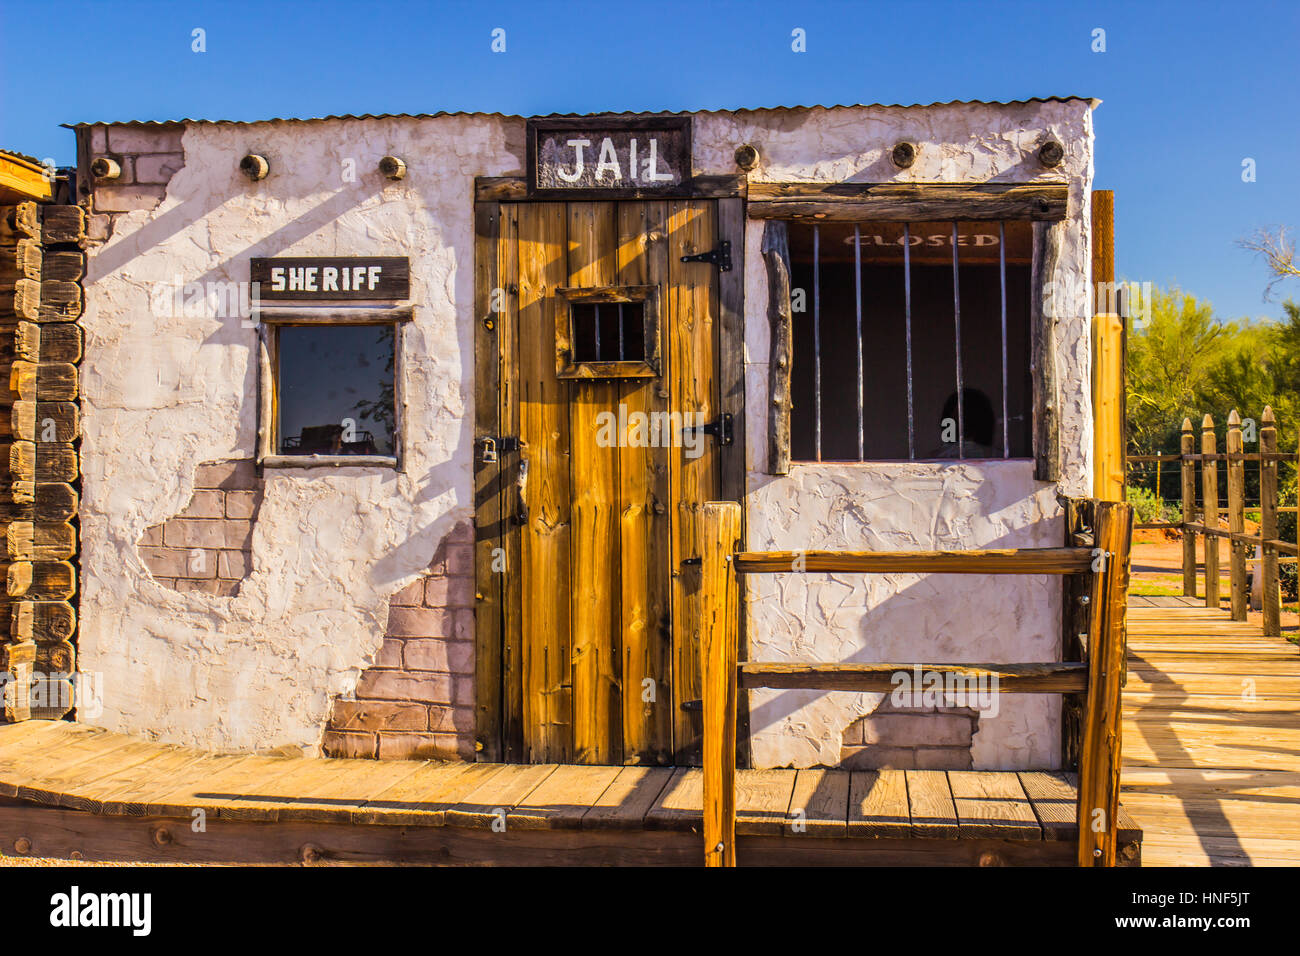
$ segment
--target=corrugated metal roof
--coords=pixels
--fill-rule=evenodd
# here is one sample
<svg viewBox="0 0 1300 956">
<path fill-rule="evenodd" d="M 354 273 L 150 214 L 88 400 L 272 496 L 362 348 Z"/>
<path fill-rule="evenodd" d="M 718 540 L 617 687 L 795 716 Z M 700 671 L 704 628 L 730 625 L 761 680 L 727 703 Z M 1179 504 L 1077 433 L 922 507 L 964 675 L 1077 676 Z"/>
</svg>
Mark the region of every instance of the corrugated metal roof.
<svg viewBox="0 0 1300 956">
<path fill-rule="evenodd" d="M 38 158 L 17 152 L 12 150 L 0 149 L 0 156 L 7 157 L 19 160 L 29 164 L 39 169 L 44 169 L 44 163 Z"/>
<path fill-rule="evenodd" d="M 75 129 L 98 125 L 156 127 L 186 124 L 202 124 L 251 125 L 276 122 L 321 122 L 343 120 L 426 119 L 448 116 L 480 116 L 504 119 L 551 118 L 617 116 L 675 116 L 703 114 L 758 112 L 783 112 L 819 109 L 878 108 L 912 108 L 942 106 L 1011 106 L 1035 103 L 1084 101 L 1094 109 L 1102 103 L 1100 99 L 1071 95 L 1028 98 L 1008 101 L 958 100 L 930 103 L 898 104 L 841 104 L 801 106 L 743 107 L 732 109 L 681 110 L 675 111 L 638 111 L 586 113 L 561 113 L 541 114 L 530 117 L 518 114 L 486 113 L 479 111 L 443 111 L 432 113 L 337 114 L 313 117 L 274 117 L 258 120 L 214 120 L 198 118 L 185 118 L 169 120 L 155 120 L 97 121 L 62 124 L 65 128 Z"/>
</svg>

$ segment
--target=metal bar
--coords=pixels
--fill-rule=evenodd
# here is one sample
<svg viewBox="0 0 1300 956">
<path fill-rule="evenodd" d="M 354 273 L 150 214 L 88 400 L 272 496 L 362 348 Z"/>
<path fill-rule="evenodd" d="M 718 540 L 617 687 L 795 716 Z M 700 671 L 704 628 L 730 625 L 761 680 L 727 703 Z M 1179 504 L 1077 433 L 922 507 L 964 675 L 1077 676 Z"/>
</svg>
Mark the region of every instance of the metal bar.
<svg viewBox="0 0 1300 956">
<path fill-rule="evenodd" d="M 965 459 L 964 436 L 964 403 L 961 352 L 961 334 L 958 259 L 958 222 L 952 222 L 953 270 L 953 281 L 955 340 L 958 439 L 958 460 Z"/>
<path fill-rule="evenodd" d="M 625 360 L 624 331 L 624 303 L 618 303 L 618 312 L 617 316 L 618 332 L 618 351 L 619 361 Z"/>
<path fill-rule="evenodd" d="M 595 361 L 603 361 L 603 357 L 601 351 L 600 324 L 600 303 L 594 303 L 594 323 Z"/>
<path fill-rule="evenodd" d="M 822 461 L 822 411 L 820 317 L 820 227 L 815 225 L 813 234 L 814 298 L 814 354 L 815 363 L 814 372 L 815 410 L 814 434 L 815 446 L 815 461 Z"/>
<path fill-rule="evenodd" d="M 907 405 L 909 460 L 915 460 L 913 389 L 912 327 L 911 318 L 910 248 L 910 223 L 904 223 L 904 270 L 905 304 L 906 358 L 907 386 Z"/>
<path fill-rule="evenodd" d="M 864 363 L 862 313 L 861 263 L 860 240 L 860 224 L 854 224 L 855 279 L 857 342 L 857 370 L 858 374 L 857 391 L 858 453 L 860 462 L 865 459 L 864 423 Z"/>
<path fill-rule="evenodd" d="M 1002 406 L 1003 458 L 1009 458 L 1008 383 L 1007 305 L 1006 274 L 1005 222 L 999 222 L 1000 285 L 1001 293 L 1001 348 L 1002 370 Z"/>
</svg>

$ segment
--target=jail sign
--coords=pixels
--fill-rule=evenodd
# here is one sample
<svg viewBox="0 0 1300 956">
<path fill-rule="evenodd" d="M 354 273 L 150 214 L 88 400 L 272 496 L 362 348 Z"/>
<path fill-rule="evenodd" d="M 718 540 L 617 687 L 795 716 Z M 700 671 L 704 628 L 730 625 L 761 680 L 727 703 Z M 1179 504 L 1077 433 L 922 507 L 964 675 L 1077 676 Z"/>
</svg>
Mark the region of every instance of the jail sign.
<svg viewBox="0 0 1300 956">
<path fill-rule="evenodd" d="M 275 257 L 251 259 L 250 280 L 258 284 L 258 294 L 262 300 L 294 299 L 299 300 L 371 299 L 378 300 L 401 300 L 409 297 L 409 259 L 404 257 Z"/>
<path fill-rule="evenodd" d="M 590 194 L 594 196 L 672 194 L 681 191 L 691 180 L 690 118 L 652 117 L 643 119 L 595 121 L 559 120 L 535 120 L 528 123 L 529 191 L 535 194 L 567 195 Z"/>
</svg>

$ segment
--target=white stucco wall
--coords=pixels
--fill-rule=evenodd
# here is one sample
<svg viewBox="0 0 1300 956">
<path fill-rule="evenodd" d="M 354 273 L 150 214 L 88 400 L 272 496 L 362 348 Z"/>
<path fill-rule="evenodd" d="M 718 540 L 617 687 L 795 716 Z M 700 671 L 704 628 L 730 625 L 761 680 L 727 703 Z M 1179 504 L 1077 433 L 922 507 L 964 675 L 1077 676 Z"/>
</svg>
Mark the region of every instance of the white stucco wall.
<svg viewBox="0 0 1300 956">
<path fill-rule="evenodd" d="M 187 127 L 184 168 L 171 179 L 161 205 L 119 217 L 111 241 L 92 252 L 87 283 L 83 377 L 81 669 L 102 674 L 104 709 L 96 724 L 173 742 L 240 751 L 289 746 L 316 754 L 332 698 L 351 689 L 380 646 L 390 596 L 425 570 L 442 536 L 470 514 L 473 417 L 473 178 L 522 173 L 523 120 L 480 115 Z M 265 497 L 254 533 L 253 570 L 235 599 L 172 591 L 152 580 L 136 550 L 141 533 L 186 507 L 200 462 L 254 456 L 257 415 L 256 332 L 239 321 L 153 315 L 149 296 L 156 282 L 248 279 L 248 258 L 277 255 L 409 255 L 415 318 L 405 334 L 404 472 L 267 470 Z M 1086 281 L 1092 121 L 1085 100 L 1004 106 L 943 106 L 697 114 L 693 131 L 696 173 L 733 173 L 735 146 L 753 142 L 763 157 L 755 181 L 1070 181 L 1072 218 L 1063 226 L 1061 272 Z M 936 548 L 1058 545 L 1062 535 L 1055 487 L 1034 482 L 1030 463 L 798 466 L 784 479 L 765 475 L 767 367 L 766 277 L 759 247 L 762 223 L 749 223 L 745 246 L 749 548 Z M 751 580 L 749 633 L 758 659 L 1028 661 L 1055 657 L 1060 612 L 1054 581 L 781 575 Z M 752 697 L 753 754 L 760 767 L 836 763 L 841 730 L 874 707 L 879 696 L 767 692 Z M 977 767 L 1052 766 L 1059 758 L 1056 699 L 1011 694 L 975 738 Z M 1091 441 L 1086 320 L 1061 318 L 1057 331 L 1064 494 L 1090 490 Z M 1047 131 L 1067 146 L 1064 166 L 1046 172 L 1032 156 Z M 915 166 L 899 172 L 887 158 L 892 143 L 905 138 L 923 144 Z M 236 169 L 249 150 L 269 156 L 273 174 L 250 184 Z M 390 184 L 373 171 L 385 154 L 401 156 L 410 168 L 406 180 Z M 341 181 L 344 159 L 355 159 L 357 182 Z"/>
<path fill-rule="evenodd" d="M 1058 494 L 1085 496 L 1091 493 L 1092 426 L 1088 321 L 1085 314 L 1058 317 L 1056 330 L 1062 476 L 1060 486 L 1034 481 L 1032 462 L 794 465 L 788 477 L 766 475 L 769 328 L 766 267 L 760 253 L 763 222 L 749 221 L 746 234 L 747 546 L 753 550 L 897 550 L 1060 546 L 1064 541 Z M 1056 280 L 1068 289 L 1090 280 L 1089 199 L 1092 176 L 1092 116 L 1088 101 L 824 111 L 699 116 L 694 127 L 697 165 L 721 166 L 742 141 L 757 145 L 762 159 L 750 181 L 1069 182 L 1070 218 L 1061 225 L 1061 253 Z M 747 577 L 749 651 L 755 661 L 1047 662 L 1059 658 L 1059 579 L 1016 577 L 788 574 Z M 758 690 L 750 696 L 753 759 L 757 766 L 833 765 L 840 759 L 841 734 L 855 719 L 874 710 L 883 695 Z M 1060 762 L 1059 696 L 1003 695 L 997 717 L 982 717 L 971 750 L 976 769 L 1054 767 Z M 1046 170 L 1034 158 L 1038 146 L 1049 134 L 1066 146 L 1064 163 Z M 921 144 L 915 165 L 904 171 L 893 166 L 889 149 L 901 139 Z"/>
<path fill-rule="evenodd" d="M 350 691 L 381 644 L 390 596 L 428 567 L 438 544 L 455 523 L 471 515 L 473 240 L 473 177 L 520 170 L 522 137 L 508 150 L 503 120 L 458 116 L 418 122 L 410 119 L 191 126 L 184 133 L 185 167 L 171 179 L 162 205 L 118 219 L 113 238 L 90 258 L 84 321 L 81 669 L 103 674 L 103 726 L 173 742 L 238 750 L 295 746 L 316 754 L 333 696 Z M 253 535 L 253 570 L 235 599 L 176 592 L 152 580 L 135 547 L 143 531 L 186 507 L 200 462 L 254 456 L 257 424 L 256 331 L 235 319 L 151 315 L 149 295 L 155 283 L 248 279 L 250 256 L 409 255 L 415 317 L 404 333 L 406 420 L 403 470 L 267 470 L 265 497 Z M 275 174 L 252 184 L 237 169 L 249 150 L 268 156 Z M 404 156 L 410 175 L 392 184 L 374 170 L 385 154 Z M 344 159 L 355 160 L 356 182 L 343 182 Z"/>
</svg>

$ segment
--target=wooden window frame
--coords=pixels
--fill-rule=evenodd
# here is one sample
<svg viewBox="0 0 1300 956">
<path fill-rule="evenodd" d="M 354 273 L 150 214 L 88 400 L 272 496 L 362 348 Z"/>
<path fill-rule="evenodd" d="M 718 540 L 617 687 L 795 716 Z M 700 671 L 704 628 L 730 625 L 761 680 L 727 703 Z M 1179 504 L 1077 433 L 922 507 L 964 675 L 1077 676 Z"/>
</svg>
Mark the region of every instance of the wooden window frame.
<svg viewBox="0 0 1300 956">
<path fill-rule="evenodd" d="M 401 471 L 404 459 L 405 427 L 405 404 L 403 345 L 403 329 L 413 318 L 413 309 L 409 306 L 352 308 L 337 306 L 322 306 L 291 309 L 265 309 L 253 315 L 258 328 L 259 350 L 258 402 L 259 410 L 257 453 L 256 461 L 259 468 L 375 468 Z M 394 330 L 394 455 L 285 455 L 277 453 L 279 445 L 279 330 L 286 326 L 309 327 L 334 326 L 375 326 L 390 325 Z"/>
<path fill-rule="evenodd" d="M 562 380 L 608 379 L 648 379 L 660 377 L 662 365 L 661 322 L 658 285 L 631 285 L 612 287 L 586 288 L 561 287 L 555 290 L 554 318 L 555 326 L 556 374 Z M 615 304 L 620 303 L 643 303 L 644 360 L 589 362 L 572 361 L 572 306 L 576 304 Z"/>
<path fill-rule="evenodd" d="M 1068 183 L 1026 184 L 785 183 L 775 184 L 749 183 L 747 218 L 783 224 L 794 222 L 892 222 L 1029 220 L 1033 229 L 1030 301 L 1030 333 L 1032 448 L 1035 480 L 1058 483 L 1061 477 L 1059 430 L 1059 377 L 1056 366 L 1055 317 L 1045 314 L 1045 296 L 1058 264 L 1069 211 Z M 770 331 L 767 474 L 787 475 L 791 467 L 791 408 L 790 371 L 794 362 L 790 302 L 790 266 L 784 230 L 765 229 L 762 250 L 768 277 L 768 314 Z M 870 461 L 849 464 L 871 465 Z"/>
</svg>

